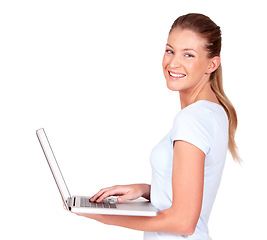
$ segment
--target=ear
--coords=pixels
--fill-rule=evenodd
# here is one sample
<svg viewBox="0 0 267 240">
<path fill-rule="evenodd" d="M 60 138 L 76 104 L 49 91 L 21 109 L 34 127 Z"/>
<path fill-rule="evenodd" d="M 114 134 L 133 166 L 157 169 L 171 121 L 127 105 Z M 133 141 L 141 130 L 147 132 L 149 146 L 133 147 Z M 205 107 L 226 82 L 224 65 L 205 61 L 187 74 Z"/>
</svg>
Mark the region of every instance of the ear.
<svg viewBox="0 0 267 240">
<path fill-rule="evenodd" d="M 213 72 L 219 67 L 221 60 L 219 56 L 217 56 L 213 57 L 210 61 L 210 63 L 207 70 L 207 73 L 211 74 Z"/>
</svg>

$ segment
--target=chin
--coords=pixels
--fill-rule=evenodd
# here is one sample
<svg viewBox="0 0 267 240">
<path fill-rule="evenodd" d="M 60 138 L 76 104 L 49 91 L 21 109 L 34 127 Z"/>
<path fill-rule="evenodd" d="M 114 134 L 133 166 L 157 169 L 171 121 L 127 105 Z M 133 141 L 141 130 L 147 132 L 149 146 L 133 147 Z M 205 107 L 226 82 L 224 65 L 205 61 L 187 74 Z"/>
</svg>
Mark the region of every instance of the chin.
<svg viewBox="0 0 267 240">
<path fill-rule="evenodd" d="M 182 90 L 181 86 L 177 86 L 177 84 L 168 83 L 167 81 L 167 85 L 166 83 L 168 89 L 172 91 L 181 91 Z"/>
</svg>

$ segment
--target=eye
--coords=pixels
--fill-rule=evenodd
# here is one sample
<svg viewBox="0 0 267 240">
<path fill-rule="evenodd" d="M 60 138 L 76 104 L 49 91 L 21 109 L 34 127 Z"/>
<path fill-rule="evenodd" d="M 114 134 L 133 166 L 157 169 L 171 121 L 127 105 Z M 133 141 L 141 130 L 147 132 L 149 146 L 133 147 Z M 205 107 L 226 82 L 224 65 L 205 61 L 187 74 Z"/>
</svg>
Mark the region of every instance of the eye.
<svg viewBox="0 0 267 240">
<path fill-rule="evenodd" d="M 175 53 L 171 50 L 166 50 L 165 52 L 168 54 L 173 54 Z"/>
<path fill-rule="evenodd" d="M 194 58 L 194 55 L 190 54 L 185 54 L 185 57 L 190 58 Z"/>
</svg>

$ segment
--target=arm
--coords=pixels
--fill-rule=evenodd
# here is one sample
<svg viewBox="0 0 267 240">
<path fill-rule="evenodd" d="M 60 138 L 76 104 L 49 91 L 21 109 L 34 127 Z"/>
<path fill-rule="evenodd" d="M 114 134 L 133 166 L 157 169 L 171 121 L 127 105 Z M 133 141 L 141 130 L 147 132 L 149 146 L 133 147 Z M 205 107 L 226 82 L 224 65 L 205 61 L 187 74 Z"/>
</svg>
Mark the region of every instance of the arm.
<svg viewBox="0 0 267 240">
<path fill-rule="evenodd" d="M 113 225 L 144 231 L 161 232 L 184 235 L 189 235 L 193 234 L 200 215 L 202 202 L 204 179 L 204 168 L 205 154 L 195 146 L 183 141 L 175 141 L 174 146 L 173 173 L 173 202 L 171 208 L 158 212 L 157 217 L 144 217 L 122 216 L 88 215 L 80 214 L 83 216 L 95 219 L 106 224 Z"/>
</svg>

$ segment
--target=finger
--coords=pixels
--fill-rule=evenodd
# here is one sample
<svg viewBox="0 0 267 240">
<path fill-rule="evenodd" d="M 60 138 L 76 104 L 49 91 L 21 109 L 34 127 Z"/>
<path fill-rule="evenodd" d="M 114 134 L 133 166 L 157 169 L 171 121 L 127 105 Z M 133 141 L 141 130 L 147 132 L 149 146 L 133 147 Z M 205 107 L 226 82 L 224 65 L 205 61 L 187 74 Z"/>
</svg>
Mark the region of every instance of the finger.
<svg viewBox="0 0 267 240">
<path fill-rule="evenodd" d="M 117 186 L 105 192 L 100 196 L 99 197 L 96 201 L 96 202 L 100 202 L 104 200 L 106 198 L 110 196 L 120 196 L 117 200 L 120 202 L 125 202 L 125 201 L 133 199 L 132 196 L 132 194 L 126 189 L 123 187 Z"/>
<path fill-rule="evenodd" d="M 100 202 L 107 198 L 107 197 L 112 196 L 117 196 L 122 194 L 115 189 L 110 189 L 112 190 L 109 190 L 105 192 L 96 199 L 96 202 Z"/>
<path fill-rule="evenodd" d="M 97 200 L 103 193 L 111 189 L 113 187 L 108 187 L 110 188 L 106 188 L 102 189 L 96 194 L 92 197 L 91 197 L 90 201 L 93 202 Z"/>
</svg>

